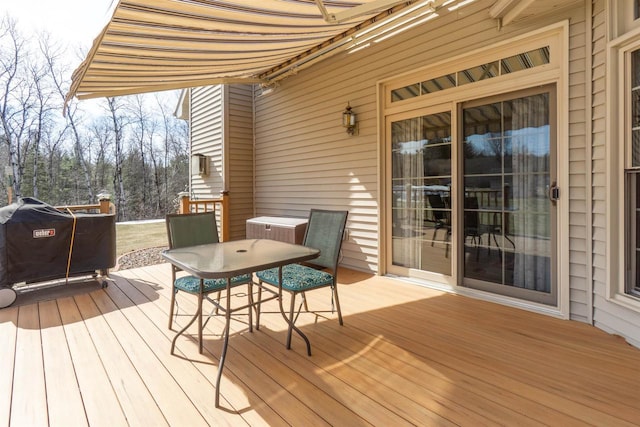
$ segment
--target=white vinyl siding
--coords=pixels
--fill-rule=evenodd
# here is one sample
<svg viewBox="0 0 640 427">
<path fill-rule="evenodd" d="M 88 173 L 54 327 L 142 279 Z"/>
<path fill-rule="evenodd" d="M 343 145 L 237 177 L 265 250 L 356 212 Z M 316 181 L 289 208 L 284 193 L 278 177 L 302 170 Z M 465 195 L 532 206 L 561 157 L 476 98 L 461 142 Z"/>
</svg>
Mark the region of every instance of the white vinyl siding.
<svg viewBox="0 0 640 427">
<path fill-rule="evenodd" d="M 197 199 L 218 198 L 221 191 L 229 191 L 230 240 L 244 239 L 246 230 L 245 221 L 253 216 L 253 118 L 252 85 L 236 85 L 228 86 L 216 85 L 191 89 L 191 139 L 192 153 L 208 155 L 209 165 L 209 176 L 191 175 L 191 194 Z"/>
<path fill-rule="evenodd" d="M 208 157 L 209 173 L 206 177 L 191 173 L 191 189 L 192 197 L 203 199 L 219 197 L 220 193 L 223 189 L 224 178 L 222 174 L 223 146 L 223 86 L 218 85 L 191 89 L 191 121 L 190 126 L 191 154 L 202 154 Z"/>
<path fill-rule="evenodd" d="M 230 239 L 235 240 L 244 238 L 246 233 L 246 220 L 253 217 L 253 107 L 252 100 L 254 88 L 250 85 L 226 85 L 227 95 L 226 139 L 225 144 L 227 156 L 226 166 L 227 178 L 227 187 L 229 191 L 230 209 Z"/>
<path fill-rule="evenodd" d="M 590 95 L 587 91 L 586 75 L 589 44 L 588 31 L 589 26 L 584 8 L 578 8 L 570 14 L 569 43 L 569 139 L 568 144 L 569 180 L 569 191 L 562 195 L 569 198 L 569 251 L 570 319 L 586 322 L 591 321 L 590 275 L 588 271 L 590 264 L 588 252 L 589 248 L 588 222 L 588 185 L 591 173 L 588 158 L 588 146 L 590 142 L 587 123 L 591 111 L 587 108 L 590 103 Z"/>
<path fill-rule="evenodd" d="M 592 203 L 593 229 L 593 258 L 594 324 L 606 330 L 612 330 L 608 325 L 607 303 L 605 299 L 607 275 L 606 253 L 607 249 L 607 194 L 606 163 L 607 159 L 605 111 L 606 93 L 606 68 L 605 64 L 607 37 L 607 28 L 604 0 L 595 0 L 593 4 L 593 19 L 592 23 L 593 39 L 593 91 L 592 144 L 593 148 L 592 157 L 593 179 Z"/>
</svg>

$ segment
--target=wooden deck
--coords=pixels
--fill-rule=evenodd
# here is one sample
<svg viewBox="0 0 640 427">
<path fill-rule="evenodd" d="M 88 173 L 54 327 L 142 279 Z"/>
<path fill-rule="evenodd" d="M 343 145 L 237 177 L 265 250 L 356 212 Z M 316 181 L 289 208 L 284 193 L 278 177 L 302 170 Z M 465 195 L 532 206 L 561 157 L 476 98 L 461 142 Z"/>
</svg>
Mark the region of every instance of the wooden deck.
<svg viewBox="0 0 640 427">
<path fill-rule="evenodd" d="M 178 339 L 179 357 L 168 354 L 174 332 L 167 329 L 170 266 L 163 265 L 113 273 L 108 288 L 0 310 L 0 426 L 116 426 L 283 425 L 304 426 L 497 425 L 610 426 L 639 425 L 640 351 L 621 340 L 583 323 L 561 320 L 436 291 L 394 280 L 342 269 L 340 294 L 345 318 L 344 328 L 335 320 L 303 315 L 298 321 L 311 340 L 313 356 L 307 357 L 302 340 L 294 335 L 292 350 L 285 350 L 285 324 L 279 314 L 263 314 L 260 331 L 247 332 L 245 315 L 232 323 L 232 335 L 221 390 L 221 409 L 213 407 L 214 385 L 221 343 L 219 318 L 209 322 L 204 355 L 198 355 L 196 342 L 190 335 Z M 319 290 L 310 295 L 313 305 L 328 305 L 328 293 Z M 179 297 L 181 311 L 192 309 L 195 298 Z"/>
</svg>

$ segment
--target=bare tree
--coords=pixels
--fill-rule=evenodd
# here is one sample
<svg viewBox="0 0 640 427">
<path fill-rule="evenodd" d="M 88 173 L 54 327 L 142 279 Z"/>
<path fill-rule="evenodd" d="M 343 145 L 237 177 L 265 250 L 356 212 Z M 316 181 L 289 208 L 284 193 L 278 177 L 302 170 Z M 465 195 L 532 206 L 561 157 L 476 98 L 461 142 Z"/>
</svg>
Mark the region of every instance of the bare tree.
<svg viewBox="0 0 640 427">
<path fill-rule="evenodd" d="M 91 177 L 90 166 L 84 155 L 85 150 L 83 146 L 79 128 L 79 122 L 82 122 L 82 114 L 78 107 L 78 102 L 71 99 L 67 105 L 67 111 L 65 117 L 67 127 L 70 129 L 73 142 L 74 154 L 78 170 L 81 171 L 84 178 L 83 186 L 86 191 L 86 196 L 79 199 L 78 202 L 87 201 L 91 202 L 95 201 L 95 194 L 94 189 L 91 184 Z M 69 75 L 69 71 L 68 67 L 59 65 L 62 54 L 62 49 L 58 46 L 53 45 L 50 38 L 42 35 L 39 40 L 40 50 L 42 52 L 48 71 L 49 76 L 61 106 L 64 104 L 65 96 L 69 86 L 64 76 Z M 84 199 L 88 196 L 88 200 Z"/>
<path fill-rule="evenodd" d="M 22 181 L 25 164 L 32 139 L 30 132 L 34 99 L 33 88 L 26 74 L 26 68 L 25 59 L 28 55 L 26 41 L 18 31 L 15 20 L 5 16 L 0 23 L 0 120 L 4 136 L 4 142 L 7 144 L 12 171 L 12 186 L 16 196 L 22 196 Z"/>
<path fill-rule="evenodd" d="M 121 103 L 117 98 L 107 98 L 108 111 L 111 122 L 115 155 L 115 166 L 113 180 L 113 185 L 115 193 L 115 198 L 117 209 L 117 221 L 127 217 L 126 195 L 124 186 L 123 175 L 124 147 L 124 132 L 126 124 L 126 120 Z"/>
<path fill-rule="evenodd" d="M 150 116 L 146 108 L 144 97 L 140 95 L 129 97 L 129 107 L 132 119 L 131 128 L 132 148 L 137 151 L 134 156 L 139 162 L 138 166 L 134 168 L 136 179 L 139 185 L 137 193 L 137 200 L 138 204 L 137 211 L 144 216 L 145 207 L 150 200 L 148 196 L 149 190 L 147 171 L 147 154 L 149 142 L 153 137 L 152 123 Z"/>
<path fill-rule="evenodd" d="M 93 150 L 89 150 L 89 160 L 94 166 L 94 171 L 92 179 L 93 186 L 101 192 L 108 191 L 113 191 L 112 185 L 108 181 L 108 177 L 111 176 L 110 165 L 114 164 L 113 157 L 108 154 L 111 152 L 110 141 L 110 129 L 109 122 L 105 116 L 94 119 L 90 130 L 93 144 L 92 143 Z"/>
<path fill-rule="evenodd" d="M 50 135 L 50 130 L 54 125 L 51 115 L 54 107 L 52 103 L 52 93 L 47 81 L 47 68 L 39 60 L 37 56 L 31 55 L 28 64 L 29 73 L 28 77 L 33 87 L 33 115 L 32 126 L 29 130 L 29 136 L 32 142 L 31 150 L 32 166 L 32 195 L 37 198 L 39 194 L 38 181 L 41 143 L 44 137 Z"/>
<path fill-rule="evenodd" d="M 42 189 L 45 195 L 47 200 L 59 200 L 62 187 L 60 183 L 60 172 L 63 153 L 62 148 L 64 144 L 65 131 L 61 131 L 54 134 L 52 133 L 43 138 L 41 148 L 42 154 L 42 158 L 46 159 L 46 164 L 45 184 Z"/>
<path fill-rule="evenodd" d="M 93 202 L 97 191 L 110 192 L 117 207 L 117 220 L 124 220 L 153 217 L 165 214 L 177 192 L 183 190 L 188 180 L 188 136 L 186 123 L 174 118 L 171 113 L 176 97 L 156 96 L 156 104 L 151 103 L 148 96 L 129 98 L 110 98 L 105 101 L 103 113 L 92 114 L 89 121 L 81 103 L 72 99 L 69 103 L 66 118 L 62 116 L 62 107 L 69 84 L 69 71 L 63 60 L 63 50 L 49 35 L 25 38 L 19 32 L 15 21 L 6 16 L 0 22 L 0 174 L 5 172 L 4 164 L 11 170 L 11 182 L 1 179 L 0 191 L 12 189 L 16 197 L 28 192 L 53 204 Z"/>
<path fill-rule="evenodd" d="M 163 101 L 156 95 L 156 105 L 161 114 L 162 124 L 162 135 L 163 147 L 162 151 L 163 155 L 162 164 L 162 178 L 160 174 L 154 158 L 155 172 L 155 186 L 159 201 L 161 198 L 161 188 L 164 187 L 164 196 L 162 205 L 166 210 L 169 206 L 169 193 L 168 170 L 170 154 L 170 145 L 172 134 L 172 123 L 175 119 L 172 120 L 171 116 L 167 110 Z"/>
</svg>

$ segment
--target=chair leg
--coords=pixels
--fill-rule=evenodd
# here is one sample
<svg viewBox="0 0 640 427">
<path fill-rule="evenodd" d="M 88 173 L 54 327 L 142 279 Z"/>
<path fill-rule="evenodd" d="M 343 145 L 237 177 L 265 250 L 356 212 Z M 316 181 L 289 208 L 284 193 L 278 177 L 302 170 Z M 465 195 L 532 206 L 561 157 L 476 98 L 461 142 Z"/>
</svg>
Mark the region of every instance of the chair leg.
<svg viewBox="0 0 640 427">
<path fill-rule="evenodd" d="M 450 232 L 449 230 L 445 230 L 446 233 L 445 238 L 445 257 L 448 258 L 449 250 L 449 245 L 447 244 L 449 241 Z"/>
<path fill-rule="evenodd" d="M 219 304 L 221 300 L 221 291 L 218 291 L 217 296 L 217 300 L 216 300 L 218 303 Z M 218 315 L 219 313 L 219 309 L 217 304 L 215 307 L 215 314 Z"/>
<path fill-rule="evenodd" d="M 248 284 L 248 316 L 249 332 L 253 332 L 253 322 L 252 318 L 253 312 L 252 314 L 254 304 L 253 301 L 253 290 L 252 286 L 253 282 L 251 280 Z"/>
<path fill-rule="evenodd" d="M 258 301 L 255 307 L 256 311 L 256 330 L 259 330 L 260 320 L 261 305 L 262 287 L 262 281 L 259 281 L 258 292 Z"/>
<path fill-rule="evenodd" d="M 335 299 L 335 303 L 338 314 L 339 323 L 342 327 L 343 323 L 343 319 L 342 316 L 341 311 L 338 294 L 337 285 L 333 285 L 332 288 L 333 294 Z"/>
<path fill-rule="evenodd" d="M 177 289 L 172 285 L 171 299 L 170 306 L 169 314 L 168 329 L 172 331 L 172 326 L 174 311 L 175 301 L 175 297 L 177 293 Z"/>
</svg>

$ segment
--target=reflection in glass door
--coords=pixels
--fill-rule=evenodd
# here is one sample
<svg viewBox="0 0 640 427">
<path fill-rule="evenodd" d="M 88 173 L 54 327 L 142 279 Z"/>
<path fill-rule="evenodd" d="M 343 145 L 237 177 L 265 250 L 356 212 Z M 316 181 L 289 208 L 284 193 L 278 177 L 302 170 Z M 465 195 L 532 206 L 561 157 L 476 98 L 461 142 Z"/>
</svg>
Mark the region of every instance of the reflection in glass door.
<svg viewBox="0 0 640 427">
<path fill-rule="evenodd" d="M 451 212 L 452 207 L 451 190 L 451 112 L 443 112 L 391 122 L 392 224 L 392 265 L 401 267 L 451 275 L 452 241 Z"/>
<path fill-rule="evenodd" d="M 504 97 L 493 102 L 475 102 L 462 105 L 462 180 L 464 191 L 464 204 L 462 220 L 464 233 L 462 249 L 463 285 L 548 304 L 556 304 L 555 267 L 555 203 L 550 196 L 555 182 L 554 130 L 555 102 L 553 88 L 546 87 L 541 91 L 527 93 L 517 97 Z"/>
</svg>

